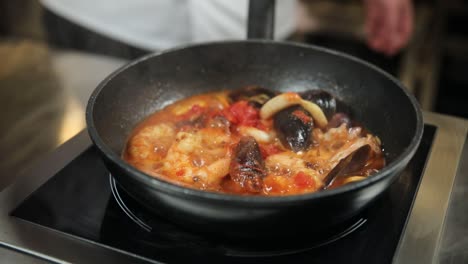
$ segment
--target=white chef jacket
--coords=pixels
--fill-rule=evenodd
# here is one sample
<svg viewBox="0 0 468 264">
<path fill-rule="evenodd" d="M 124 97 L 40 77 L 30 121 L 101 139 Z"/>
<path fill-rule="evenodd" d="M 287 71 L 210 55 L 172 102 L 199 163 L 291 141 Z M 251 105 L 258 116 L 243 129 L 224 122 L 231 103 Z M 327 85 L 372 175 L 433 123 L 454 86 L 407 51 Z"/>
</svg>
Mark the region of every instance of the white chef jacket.
<svg viewBox="0 0 468 264">
<path fill-rule="evenodd" d="M 245 39 L 248 4 L 248 0 L 41 0 L 42 4 L 48 9 L 74 23 L 100 34 L 139 48 L 149 50 L 159 50 L 185 44 L 207 41 L 237 39 Z M 296 28 L 296 14 L 297 2 L 293 0 L 276 0 L 275 27 L 275 39 L 283 39 L 290 35 Z"/>
</svg>

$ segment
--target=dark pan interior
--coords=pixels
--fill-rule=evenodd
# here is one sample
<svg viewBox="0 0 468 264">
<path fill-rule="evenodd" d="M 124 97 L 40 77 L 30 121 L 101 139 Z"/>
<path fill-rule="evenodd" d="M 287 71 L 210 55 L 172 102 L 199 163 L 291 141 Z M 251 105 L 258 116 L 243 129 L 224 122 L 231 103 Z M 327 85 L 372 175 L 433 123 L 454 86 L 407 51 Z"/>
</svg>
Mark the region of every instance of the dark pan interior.
<svg viewBox="0 0 468 264">
<path fill-rule="evenodd" d="M 356 120 L 360 121 L 373 133 L 381 137 L 387 157 L 387 162 L 391 163 L 410 143 L 417 130 L 417 112 L 405 93 L 394 80 L 385 74 L 377 74 L 378 70 L 346 56 L 314 47 L 281 43 L 263 42 L 229 42 L 205 44 L 167 52 L 147 57 L 121 70 L 103 82 L 90 99 L 89 114 L 93 119 L 88 118 L 88 126 L 94 126 L 99 136 L 119 156 L 129 134 L 134 126 L 148 115 L 174 101 L 191 95 L 218 89 L 231 89 L 253 84 L 284 91 L 297 91 L 311 89 L 324 89 L 335 95 L 351 107 Z"/>
</svg>

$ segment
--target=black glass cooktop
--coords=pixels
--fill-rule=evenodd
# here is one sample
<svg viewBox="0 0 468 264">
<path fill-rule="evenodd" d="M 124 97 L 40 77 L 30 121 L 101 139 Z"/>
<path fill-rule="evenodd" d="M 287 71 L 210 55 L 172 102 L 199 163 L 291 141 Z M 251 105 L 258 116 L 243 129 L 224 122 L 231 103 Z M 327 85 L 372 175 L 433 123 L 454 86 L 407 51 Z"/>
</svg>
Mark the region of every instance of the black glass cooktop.
<svg viewBox="0 0 468 264">
<path fill-rule="evenodd" d="M 275 241 L 260 245 L 256 242 L 249 241 L 232 243 L 193 233 L 151 214 L 124 193 L 115 185 L 93 146 L 86 150 L 37 190 L 12 212 L 12 216 L 37 224 L 48 227 L 78 238 L 83 238 L 131 253 L 156 262 L 179 262 L 262 263 L 391 263 L 401 236 L 425 166 L 436 128 L 425 124 L 425 130 L 421 144 L 414 158 L 395 183 L 361 215 L 336 230 L 325 232 L 318 232 L 317 236 L 301 241 Z"/>
</svg>

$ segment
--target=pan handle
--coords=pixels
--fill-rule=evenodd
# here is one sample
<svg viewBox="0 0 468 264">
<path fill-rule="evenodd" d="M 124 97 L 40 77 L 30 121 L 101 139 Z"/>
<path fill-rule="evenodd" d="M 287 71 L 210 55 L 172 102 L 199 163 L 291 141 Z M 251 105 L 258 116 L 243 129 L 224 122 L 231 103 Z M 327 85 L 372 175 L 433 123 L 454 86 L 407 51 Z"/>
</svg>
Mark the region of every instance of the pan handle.
<svg viewBox="0 0 468 264">
<path fill-rule="evenodd" d="M 275 4 L 275 0 L 250 0 L 249 3 L 248 18 L 247 39 L 273 39 L 274 33 L 274 26 Z"/>
</svg>

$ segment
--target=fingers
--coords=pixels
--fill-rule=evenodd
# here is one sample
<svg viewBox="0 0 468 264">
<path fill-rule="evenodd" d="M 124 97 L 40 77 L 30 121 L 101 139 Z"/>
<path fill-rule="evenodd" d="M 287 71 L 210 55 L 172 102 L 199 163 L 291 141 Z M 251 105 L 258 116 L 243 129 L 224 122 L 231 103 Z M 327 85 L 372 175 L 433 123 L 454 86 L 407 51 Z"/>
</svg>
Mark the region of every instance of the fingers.
<svg viewBox="0 0 468 264">
<path fill-rule="evenodd" d="M 378 43 L 377 45 L 378 40 L 379 30 L 382 26 L 382 19 L 380 19 L 378 10 L 379 6 L 379 3 L 372 0 L 365 0 L 366 6 L 366 13 L 365 28 L 369 45 L 373 48 L 376 49 L 378 48 Z"/>
<path fill-rule="evenodd" d="M 391 9 L 386 6 L 385 10 L 389 10 L 382 15 L 382 25 L 379 31 L 378 36 L 379 42 L 377 42 L 378 47 L 380 51 L 389 56 L 394 54 L 395 42 L 395 36 L 394 31 L 397 24 L 398 18 L 393 14 Z"/>
<path fill-rule="evenodd" d="M 372 49 L 390 56 L 395 54 L 406 45 L 410 37 L 412 30 L 413 14 L 412 5 L 410 0 L 365 0 L 366 8 L 366 28 L 368 43 Z"/>
<path fill-rule="evenodd" d="M 404 47 L 408 42 L 410 38 L 412 30 L 413 23 L 413 12 L 411 3 L 408 1 L 402 1 L 402 4 L 396 10 L 399 15 L 398 19 L 398 23 L 394 25 L 393 31 L 391 35 L 392 37 L 392 41 L 390 46 L 386 52 L 391 55 L 396 53 Z"/>
<path fill-rule="evenodd" d="M 411 34 L 413 30 L 413 8 L 410 2 L 406 2 L 406 5 L 403 5 L 401 11 L 401 21 L 399 25 L 398 30 L 399 42 L 397 43 L 398 49 L 400 49 L 406 45 L 409 41 L 411 37 Z"/>
<path fill-rule="evenodd" d="M 387 12 L 386 11 L 385 2 L 381 0 L 365 0 L 367 13 L 366 20 L 367 40 L 370 47 L 376 51 L 381 52 L 385 52 L 386 48 L 386 38 L 385 31 L 387 18 L 386 17 Z"/>
</svg>

